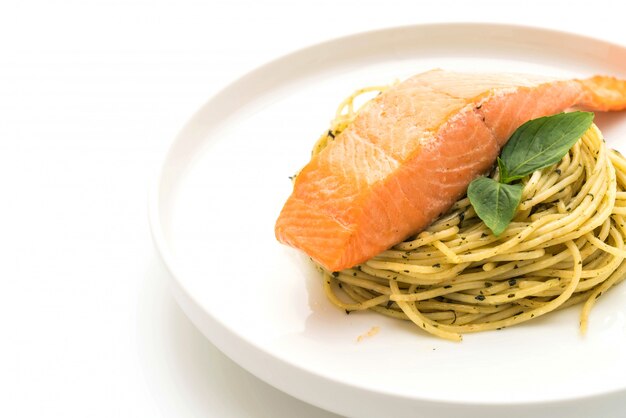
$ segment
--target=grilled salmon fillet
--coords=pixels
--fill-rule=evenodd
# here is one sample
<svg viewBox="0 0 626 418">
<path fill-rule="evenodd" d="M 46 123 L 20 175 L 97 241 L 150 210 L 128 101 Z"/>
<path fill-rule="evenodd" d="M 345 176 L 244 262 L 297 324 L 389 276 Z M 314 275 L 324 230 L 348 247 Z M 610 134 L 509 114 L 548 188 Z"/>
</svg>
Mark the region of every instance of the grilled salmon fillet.
<svg viewBox="0 0 626 418">
<path fill-rule="evenodd" d="M 349 127 L 340 134 L 320 153 L 313 157 L 297 176 L 292 193 L 283 207 L 275 226 L 276 237 L 281 242 L 302 250 L 330 271 L 339 271 L 365 261 L 386 249 L 425 228 L 465 193 L 470 182 L 491 169 L 503 145 L 517 128 L 528 120 L 574 108 L 596 111 L 626 110 L 626 81 L 611 77 L 597 76 L 582 80 L 562 80 L 518 74 L 470 74 L 433 70 L 412 77 L 394 86 L 366 104 Z"/>
</svg>

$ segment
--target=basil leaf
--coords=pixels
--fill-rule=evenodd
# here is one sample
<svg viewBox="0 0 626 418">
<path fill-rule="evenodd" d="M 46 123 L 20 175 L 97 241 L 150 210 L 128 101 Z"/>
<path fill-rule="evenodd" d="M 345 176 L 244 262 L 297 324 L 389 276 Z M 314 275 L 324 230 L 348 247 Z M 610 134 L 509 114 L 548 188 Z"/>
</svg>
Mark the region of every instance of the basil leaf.
<svg viewBox="0 0 626 418">
<path fill-rule="evenodd" d="M 547 167 L 560 161 L 590 126 L 593 120 L 594 114 L 589 112 L 571 112 L 538 118 L 527 122 L 520 126 L 513 134 L 503 149 L 501 155 L 502 165 L 499 161 L 501 172 L 501 182 L 507 183 L 522 178 L 536 170 Z M 504 165 L 505 170 L 501 170 Z"/>
<path fill-rule="evenodd" d="M 506 166 L 500 157 L 497 157 L 497 163 L 499 170 L 499 176 L 500 182 L 504 182 L 501 180 L 508 177 L 508 171 Z"/>
<path fill-rule="evenodd" d="M 470 183 L 467 194 L 472 205 L 477 214 L 480 218 L 495 235 L 499 236 L 506 228 L 515 215 L 518 206 L 521 199 L 523 187 L 521 184 L 510 185 L 501 183 L 486 177 L 479 177 Z"/>
</svg>

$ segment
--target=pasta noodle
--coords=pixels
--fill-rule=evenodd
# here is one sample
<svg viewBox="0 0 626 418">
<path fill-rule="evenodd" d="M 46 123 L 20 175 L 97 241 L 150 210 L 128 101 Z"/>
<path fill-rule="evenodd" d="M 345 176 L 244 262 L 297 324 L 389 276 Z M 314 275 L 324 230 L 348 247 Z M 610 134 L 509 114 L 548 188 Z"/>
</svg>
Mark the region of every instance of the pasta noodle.
<svg viewBox="0 0 626 418">
<path fill-rule="evenodd" d="M 524 186 L 521 204 L 513 221 L 499 237 L 495 237 L 476 215 L 467 197 L 457 201 L 450 210 L 432 223 L 427 229 L 360 265 L 338 272 L 328 272 L 322 268 L 325 292 L 331 302 L 348 313 L 367 309 L 395 318 L 408 320 L 429 333 L 450 340 L 460 340 L 463 333 L 500 329 L 525 322 L 581 302 L 580 330 L 586 332 L 589 313 L 597 299 L 613 286 L 623 280 L 626 274 L 626 159 L 607 147 L 598 128 L 593 125 L 561 161 L 553 166 L 535 172 L 521 180 Z M 318 153 L 353 120 L 357 112 L 354 100 L 362 94 L 383 91 L 384 86 L 358 90 L 341 104 L 328 132 L 321 136 L 312 153 Z"/>
</svg>

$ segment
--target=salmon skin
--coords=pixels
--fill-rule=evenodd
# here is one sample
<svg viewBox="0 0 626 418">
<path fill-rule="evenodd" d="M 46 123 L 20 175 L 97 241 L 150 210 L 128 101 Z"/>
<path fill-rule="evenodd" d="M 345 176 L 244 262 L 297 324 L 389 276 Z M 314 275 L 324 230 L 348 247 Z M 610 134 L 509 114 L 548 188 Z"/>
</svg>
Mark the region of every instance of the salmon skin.
<svg viewBox="0 0 626 418">
<path fill-rule="evenodd" d="M 412 77 L 394 86 L 364 105 L 352 123 L 321 152 L 313 157 L 297 176 L 292 193 L 283 207 L 275 226 L 276 237 L 281 242 L 302 250 L 329 271 L 338 271 L 363 262 L 423 229 L 464 195 L 470 182 L 491 169 L 502 147 L 514 131 L 528 120 L 561 112 L 573 108 L 595 111 L 626 110 L 626 81 L 606 76 L 596 76 L 588 79 L 559 80 L 543 77 L 514 74 L 470 74 L 433 70 Z"/>
</svg>

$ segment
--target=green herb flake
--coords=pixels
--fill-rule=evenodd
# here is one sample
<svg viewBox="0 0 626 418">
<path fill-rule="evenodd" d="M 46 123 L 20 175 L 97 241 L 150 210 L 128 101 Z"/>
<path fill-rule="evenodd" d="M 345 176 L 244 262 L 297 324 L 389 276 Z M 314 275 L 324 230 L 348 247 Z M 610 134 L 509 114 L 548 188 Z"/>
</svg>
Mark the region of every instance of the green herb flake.
<svg viewBox="0 0 626 418">
<path fill-rule="evenodd" d="M 459 222 L 458 227 L 461 228 L 465 217 L 465 211 L 464 211 L 459 214 Z"/>
</svg>

